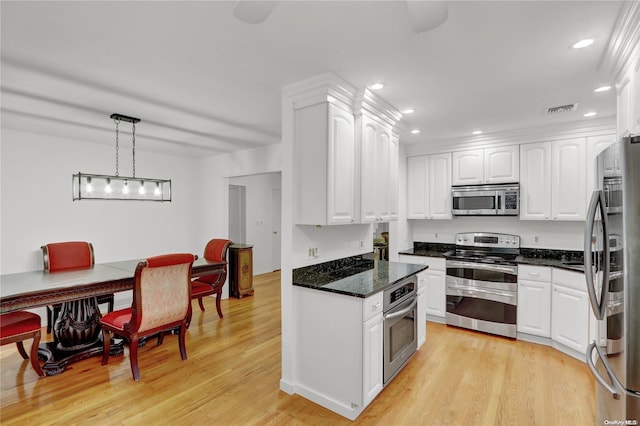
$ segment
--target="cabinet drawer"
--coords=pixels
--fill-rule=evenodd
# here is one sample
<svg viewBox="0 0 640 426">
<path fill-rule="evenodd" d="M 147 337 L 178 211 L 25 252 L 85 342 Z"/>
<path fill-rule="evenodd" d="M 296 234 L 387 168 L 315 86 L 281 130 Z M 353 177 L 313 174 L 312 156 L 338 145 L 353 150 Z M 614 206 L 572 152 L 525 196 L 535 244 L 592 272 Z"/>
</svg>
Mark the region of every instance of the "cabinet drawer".
<svg viewBox="0 0 640 426">
<path fill-rule="evenodd" d="M 551 267 L 538 266 L 524 265 L 518 265 L 518 279 L 521 280 L 538 281 L 547 282 L 551 282 Z"/>
<path fill-rule="evenodd" d="M 585 292 L 587 291 L 586 283 L 584 273 L 579 272 L 575 272 L 557 268 L 553 268 L 552 276 L 553 276 L 552 281 L 555 286 L 556 284 L 571 288 Z"/>
<path fill-rule="evenodd" d="M 363 306 L 363 322 L 368 320 L 378 314 L 381 314 L 383 311 L 383 292 L 380 292 L 364 299 Z"/>
</svg>

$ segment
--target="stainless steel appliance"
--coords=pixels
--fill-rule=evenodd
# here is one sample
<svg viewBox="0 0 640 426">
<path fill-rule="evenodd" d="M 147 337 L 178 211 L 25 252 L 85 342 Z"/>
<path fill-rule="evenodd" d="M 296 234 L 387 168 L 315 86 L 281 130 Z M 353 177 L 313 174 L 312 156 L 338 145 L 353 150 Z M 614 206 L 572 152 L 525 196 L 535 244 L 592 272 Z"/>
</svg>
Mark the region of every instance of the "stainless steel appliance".
<svg viewBox="0 0 640 426">
<path fill-rule="evenodd" d="M 383 297 L 384 334 L 383 339 L 384 352 L 383 357 L 383 385 L 385 385 L 397 375 L 417 349 L 417 276 L 414 275 L 385 290 Z"/>
<path fill-rule="evenodd" d="M 640 169 L 640 136 L 628 136 L 610 146 L 597 157 L 597 164 L 599 189 L 593 193 L 590 204 L 585 235 L 585 274 L 589 296 L 594 314 L 598 320 L 597 337 L 588 347 L 586 356 L 588 365 L 596 379 L 596 424 L 636 424 L 640 419 Z"/>
<path fill-rule="evenodd" d="M 486 185 L 458 186 L 452 188 L 452 214 L 457 216 L 466 215 L 488 215 L 492 216 L 499 215 L 519 215 L 519 184 L 497 184 L 495 185 Z"/>
<path fill-rule="evenodd" d="M 514 235 L 490 233 L 461 233 L 456 235 L 456 249 L 445 253 L 446 263 L 446 311 L 445 318 L 447 324 L 514 338 L 516 337 L 517 299 L 517 270 L 516 258 L 519 254 L 520 238 Z"/>
</svg>

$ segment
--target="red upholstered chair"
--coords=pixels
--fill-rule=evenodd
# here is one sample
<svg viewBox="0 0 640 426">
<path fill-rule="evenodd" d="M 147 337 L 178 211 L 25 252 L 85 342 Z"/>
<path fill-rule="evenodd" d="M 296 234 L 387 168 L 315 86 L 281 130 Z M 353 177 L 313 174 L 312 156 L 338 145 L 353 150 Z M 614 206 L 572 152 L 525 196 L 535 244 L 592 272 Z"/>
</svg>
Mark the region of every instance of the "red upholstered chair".
<svg viewBox="0 0 640 426">
<path fill-rule="evenodd" d="M 227 267 L 225 264 L 223 273 L 202 276 L 192 281 L 192 299 L 197 298 L 201 310 L 205 312 L 202 297 L 216 294 L 216 306 L 219 317 L 223 319 L 220 303 L 222 292 L 222 288 L 225 282 L 227 274 Z M 204 253 L 204 259 L 211 261 L 227 261 L 227 251 L 232 242 L 225 239 L 212 239 L 206 245 Z"/>
<path fill-rule="evenodd" d="M 102 327 L 103 347 L 102 365 L 108 364 L 110 345 L 110 332 L 126 338 L 130 344 L 130 362 L 134 381 L 141 380 L 138 365 L 138 346 L 141 338 L 159 334 L 158 344 L 161 344 L 164 332 L 179 329 L 179 346 L 182 360 L 187 359 L 185 340 L 187 321 L 191 314 L 190 281 L 192 265 L 197 256 L 190 254 L 168 254 L 149 258 L 137 264 L 133 294 L 133 302 L 131 308 L 111 312 L 103 316 L 100 322 Z"/>
<path fill-rule="evenodd" d="M 87 269 L 92 268 L 95 262 L 92 243 L 72 241 L 74 242 L 63 242 L 47 244 L 41 247 L 43 252 L 44 270 L 52 273 L 60 271 L 65 271 L 77 269 Z M 61 309 L 61 305 L 47 306 L 47 333 L 51 333 L 53 325 Z M 97 297 L 97 304 L 108 304 L 108 313 L 114 310 L 114 294 L 102 295 Z"/>
<path fill-rule="evenodd" d="M 3 345 L 15 342 L 19 352 L 23 359 L 29 359 L 23 345 L 23 340 L 33 338 L 32 346 L 30 353 L 31 357 L 30 361 L 33 368 L 40 377 L 44 377 L 45 375 L 40 366 L 38 358 L 38 347 L 41 336 L 41 320 L 39 315 L 25 311 L 15 311 L 0 315 L 0 345 Z"/>
</svg>

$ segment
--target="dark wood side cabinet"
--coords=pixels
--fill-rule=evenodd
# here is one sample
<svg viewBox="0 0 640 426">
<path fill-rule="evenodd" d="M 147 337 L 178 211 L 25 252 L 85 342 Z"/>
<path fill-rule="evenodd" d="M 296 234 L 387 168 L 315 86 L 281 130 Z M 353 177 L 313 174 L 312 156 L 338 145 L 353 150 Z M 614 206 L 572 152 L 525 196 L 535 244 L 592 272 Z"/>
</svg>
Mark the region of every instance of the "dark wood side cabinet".
<svg viewBox="0 0 640 426">
<path fill-rule="evenodd" d="M 253 295 L 254 291 L 252 287 L 253 279 L 253 260 L 252 245 L 234 243 L 229 248 L 229 270 L 230 278 L 229 295 L 239 298 Z"/>
</svg>

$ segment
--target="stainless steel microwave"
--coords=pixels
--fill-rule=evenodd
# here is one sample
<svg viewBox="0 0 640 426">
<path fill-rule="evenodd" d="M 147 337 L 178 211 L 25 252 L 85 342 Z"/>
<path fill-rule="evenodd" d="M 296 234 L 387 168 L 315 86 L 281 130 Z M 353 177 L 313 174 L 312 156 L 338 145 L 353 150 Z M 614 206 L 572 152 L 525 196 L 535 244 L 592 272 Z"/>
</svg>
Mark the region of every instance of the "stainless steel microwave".
<svg viewBox="0 0 640 426">
<path fill-rule="evenodd" d="M 460 186 L 452 188 L 452 214 L 458 216 L 466 215 L 485 216 L 510 215 L 515 216 L 519 214 L 519 205 L 520 201 L 519 190 L 519 184 L 497 184 L 495 185 L 484 185 Z"/>
</svg>

